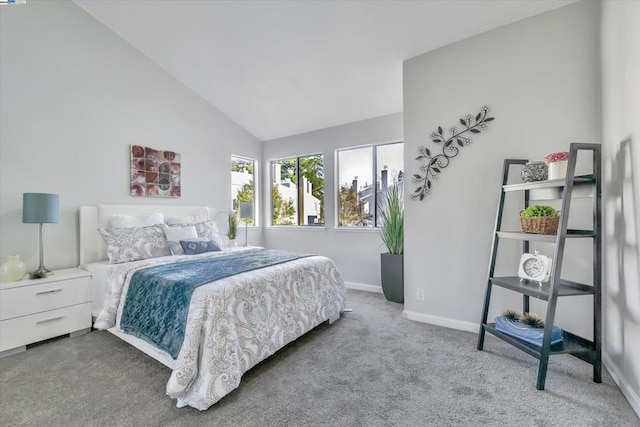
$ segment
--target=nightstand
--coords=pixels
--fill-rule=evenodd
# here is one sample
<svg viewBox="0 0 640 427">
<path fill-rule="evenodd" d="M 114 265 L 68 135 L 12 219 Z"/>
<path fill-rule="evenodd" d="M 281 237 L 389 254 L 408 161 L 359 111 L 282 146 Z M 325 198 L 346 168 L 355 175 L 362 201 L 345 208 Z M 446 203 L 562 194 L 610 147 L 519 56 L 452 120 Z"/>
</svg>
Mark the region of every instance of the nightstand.
<svg viewBox="0 0 640 427">
<path fill-rule="evenodd" d="M 90 285 L 91 273 L 77 268 L 54 271 L 54 274 L 46 278 L 13 282 L 0 282 L 0 357 L 26 350 L 26 345 L 62 335 L 68 334 L 72 337 L 89 332 L 91 327 L 91 292 Z"/>
</svg>

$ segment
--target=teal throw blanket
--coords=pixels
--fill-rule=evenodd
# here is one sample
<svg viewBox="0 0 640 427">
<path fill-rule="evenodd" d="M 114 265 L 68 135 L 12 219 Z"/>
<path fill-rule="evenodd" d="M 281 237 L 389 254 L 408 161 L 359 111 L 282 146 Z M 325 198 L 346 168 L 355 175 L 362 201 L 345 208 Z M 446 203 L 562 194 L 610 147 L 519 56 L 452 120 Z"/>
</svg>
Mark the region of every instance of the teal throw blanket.
<svg viewBox="0 0 640 427">
<path fill-rule="evenodd" d="M 278 264 L 313 255 L 266 249 L 256 249 L 223 256 L 153 266 L 136 271 L 131 278 L 119 327 L 125 332 L 153 344 L 169 353 L 173 359 L 176 359 L 183 343 L 190 300 L 195 289 L 205 284 L 237 274 Z"/>
</svg>

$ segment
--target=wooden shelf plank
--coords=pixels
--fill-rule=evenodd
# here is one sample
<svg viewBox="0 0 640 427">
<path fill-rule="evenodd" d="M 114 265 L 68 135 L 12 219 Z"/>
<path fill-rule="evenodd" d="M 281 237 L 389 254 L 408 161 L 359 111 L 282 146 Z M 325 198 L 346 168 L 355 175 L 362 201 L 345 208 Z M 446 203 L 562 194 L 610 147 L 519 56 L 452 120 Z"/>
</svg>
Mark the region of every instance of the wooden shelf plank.
<svg viewBox="0 0 640 427">
<path fill-rule="evenodd" d="M 521 231 L 497 231 L 498 238 L 506 239 L 525 240 L 542 242 L 555 243 L 557 236 L 556 234 L 539 234 L 525 233 Z"/>
<path fill-rule="evenodd" d="M 564 187 L 566 180 L 564 179 L 555 179 L 553 180 L 549 180 L 503 185 L 503 190 L 506 192 L 527 190 L 531 190 L 551 188 Z M 574 186 L 594 183 L 595 179 L 593 175 L 585 175 L 574 177 Z"/>
<path fill-rule="evenodd" d="M 521 231 L 496 231 L 499 238 L 531 241 L 551 243 L 556 243 L 557 234 L 541 234 L 525 233 Z M 595 237 L 595 233 L 591 230 L 586 230 L 568 229 L 566 235 L 567 238 L 590 238 Z"/>
<path fill-rule="evenodd" d="M 495 277 L 491 278 L 492 284 L 501 287 L 515 291 L 525 295 L 537 298 L 545 301 L 549 301 L 550 291 L 550 282 L 540 285 L 535 281 L 522 280 L 516 276 L 509 276 L 505 277 Z M 560 286 L 558 290 L 558 296 L 570 296 L 591 295 L 595 293 L 594 287 L 589 285 L 584 284 L 561 279 Z"/>
<path fill-rule="evenodd" d="M 563 330 L 563 341 L 555 344 L 550 347 L 550 354 L 564 354 L 568 353 L 577 355 L 584 353 L 590 353 L 595 351 L 595 344 L 592 342 Z M 496 329 L 495 323 L 489 323 L 484 325 L 486 331 L 518 348 L 527 353 L 539 359 L 542 351 L 542 346 L 538 346 L 519 339 L 510 335 L 504 333 Z"/>
<path fill-rule="evenodd" d="M 567 237 L 574 238 L 586 238 L 595 237 L 595 232 L 592 230 L 567 229 L 566 234 L 567 232 Z"/>
</svg>

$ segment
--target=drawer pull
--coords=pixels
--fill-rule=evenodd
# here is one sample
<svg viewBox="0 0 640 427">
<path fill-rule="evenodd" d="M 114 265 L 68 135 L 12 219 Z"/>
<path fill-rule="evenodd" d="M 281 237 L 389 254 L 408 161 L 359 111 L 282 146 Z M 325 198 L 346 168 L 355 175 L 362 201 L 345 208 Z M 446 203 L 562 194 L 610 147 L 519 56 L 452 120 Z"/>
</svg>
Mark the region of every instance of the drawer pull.
<svg viewBox="0 0 640 427">
<path fill-rule="evenodd" d="M 58 289 L 54 289 L 46 291 L 38 292 L 37 291 L 36 295 L 40 295 L 53 293 L 62 291 L 64 289 L 60 288 Z"/>
<path fill-rule="evenodd" d="M 57 316 L 49 319 L 38 321 L 37 320 L 36 324 L 40 324 L 57 320 L 61 319 L 65 316 L 60 315 L 62 316 Z"/>
</svg>

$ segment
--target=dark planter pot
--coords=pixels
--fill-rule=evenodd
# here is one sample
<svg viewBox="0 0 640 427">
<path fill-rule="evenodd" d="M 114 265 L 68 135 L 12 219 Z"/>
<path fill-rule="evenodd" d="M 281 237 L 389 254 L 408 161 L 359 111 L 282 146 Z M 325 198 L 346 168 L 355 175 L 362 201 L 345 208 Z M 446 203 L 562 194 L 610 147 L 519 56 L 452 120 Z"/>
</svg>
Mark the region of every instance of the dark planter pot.
<svg viewBox="0 0 640 427">
<path fill-rule="evenodd" d="M 384 253 L 381 256 L 381 281 L 383 292 L 387 300 L 398 303 L 404 303 L 404 287 L 403 264 L 403 255 L 399 255 Z"/>
</svg>

